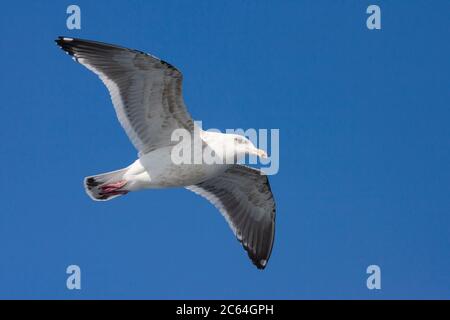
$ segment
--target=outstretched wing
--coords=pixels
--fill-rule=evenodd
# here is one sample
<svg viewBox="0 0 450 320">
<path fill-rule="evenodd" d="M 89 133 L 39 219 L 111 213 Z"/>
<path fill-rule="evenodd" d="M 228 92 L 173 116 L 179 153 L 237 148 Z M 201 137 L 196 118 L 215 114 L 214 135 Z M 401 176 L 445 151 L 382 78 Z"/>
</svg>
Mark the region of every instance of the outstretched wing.
<svg viewBox="0 0 450 320">
<path fill-rule="evenodd" d="M 210 201 L 222 214 L 225 218 L 238 239 L 243 245 L 253 263 L 262 270 L 266 265 L 271 253 L 274 240 L 275 224 L 275 204 L 267 176 L 261 174 L 259 170 L 241 165 L 234 165 L 228 169 L 221 175 L 208 180 L 196 185 L 185 187 Z"/>
<path fill-rule="evenodd" d="M 172 145 L 171 137 L 172 131 L 181 127 L 192 132 L 194 124 L 191 117 L 185 107 L 182 95 L 182 74 L 173 66 L 153 56 L 139 51 L 99 42 L 72 38 L 60 37 L 55 42 L 77 61 L 99 76 L 109 91 L 118 119 L 135 147 L 143 154 L 161 147 Z"/>
</svg>

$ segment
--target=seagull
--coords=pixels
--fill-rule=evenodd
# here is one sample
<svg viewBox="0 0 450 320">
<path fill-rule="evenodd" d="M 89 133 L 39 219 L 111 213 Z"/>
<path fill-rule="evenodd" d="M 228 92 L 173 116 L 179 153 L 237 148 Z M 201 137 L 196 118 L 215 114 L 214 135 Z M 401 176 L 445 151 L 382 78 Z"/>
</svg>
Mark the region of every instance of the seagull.
<svg viewBox="0 0 450 320">
<path fill-rule="evenodd" d="M 132 143 L 138 151 L 138 159 L 126 168 L 84 178 L 84 187 L 90 198 L 97 201 L 106 201 L 137 190 L 183 187 L 205 198 L 215 206 L 225 218 L 234 234 L 243 246 L 254 265 L 259 269 L 264 269 L 270 257 L 274 241 L 275 223 L 275 202 L 267 177 L 258 169 L 236 163 L 236 157 L 251 156 L 268 157 L 264 150 L 256 148 L 250 140 L 241 135 L 204 131 L 192 119 L 184 103 L 182 92 L 183 74 L 174 66 L 152 55 L 140 51 L 101 42 L 67 37 L 59 37 L 54 42 L 75 60 L 97 75 L 108 89 L 118 119 Z M 193 137 L 199 137 L 201 141 L 201 153 L 207 148 L 225 161 L 214 163 L 176 163 L 173 159 L 173 152 L 178 143 L 173 138 L 173 133 L 177 130 L 183 130 Z"/>
</svg>

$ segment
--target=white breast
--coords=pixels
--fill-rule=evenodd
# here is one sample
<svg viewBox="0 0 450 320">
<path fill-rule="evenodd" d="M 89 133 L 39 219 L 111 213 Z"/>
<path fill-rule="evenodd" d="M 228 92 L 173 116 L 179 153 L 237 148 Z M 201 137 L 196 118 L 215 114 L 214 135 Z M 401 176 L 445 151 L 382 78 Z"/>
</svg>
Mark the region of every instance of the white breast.
<svg viewBox="0 0 450 320">
<path fill-rule="evenodd" d="M 227 169 L 227 165 L 214 164 L 210 165 L 206 164 L 175 164 L 172 160 L 171 156 L 172 146 L 155 150 L 140 157 L 133 166 L 136 168 L 136 172 L 139 173 L 139 167 L 145 169 L 148 181 L 146 188 L 156 188 L 179 187 L 197 184 L 222 173 Z"/>
</svg>

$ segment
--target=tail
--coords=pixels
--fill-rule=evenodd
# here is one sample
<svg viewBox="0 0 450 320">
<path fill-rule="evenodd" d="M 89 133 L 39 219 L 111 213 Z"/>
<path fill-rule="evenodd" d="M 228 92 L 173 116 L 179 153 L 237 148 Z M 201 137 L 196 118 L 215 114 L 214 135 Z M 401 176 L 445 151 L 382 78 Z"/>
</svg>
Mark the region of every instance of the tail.
<svg viewBox="0 0 450 320">
<path fill-rule="evenodd" d="M 84 180 L 85 191 L 92 200 L 97 201 L 106 201 L 125 194 L 129 192 L 125 188 L 127 182 L 124 178 L 124 174 L 127 172 L 128 168 L 118 170 L 98 175 L 86 177 Z"/>
</svg>

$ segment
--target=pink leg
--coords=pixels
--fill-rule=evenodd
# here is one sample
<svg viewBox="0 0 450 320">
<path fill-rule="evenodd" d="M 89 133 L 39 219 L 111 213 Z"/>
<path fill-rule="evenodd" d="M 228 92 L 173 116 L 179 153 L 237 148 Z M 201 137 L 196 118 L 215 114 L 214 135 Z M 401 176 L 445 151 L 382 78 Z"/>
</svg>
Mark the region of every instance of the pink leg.
<svg viewBox="0 0 450 320">
<path fill-rule="evenodd" d="M 124 190 L 120 190 L 122 187 L 126 185 L 127 181 L 125 180 L 121 180 L 119 181 L 114 183 L 108 184 L 106 184 L 100 187 L 101 191 L 102 189 L 102 194 L 108 194 L 112 195 L 121 194 L 125 194 L 129 191 Z"/>
</svg>

